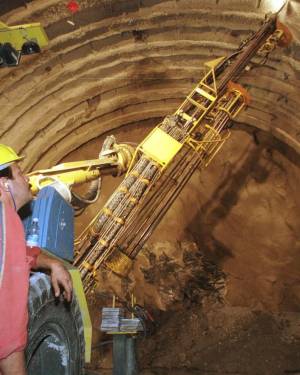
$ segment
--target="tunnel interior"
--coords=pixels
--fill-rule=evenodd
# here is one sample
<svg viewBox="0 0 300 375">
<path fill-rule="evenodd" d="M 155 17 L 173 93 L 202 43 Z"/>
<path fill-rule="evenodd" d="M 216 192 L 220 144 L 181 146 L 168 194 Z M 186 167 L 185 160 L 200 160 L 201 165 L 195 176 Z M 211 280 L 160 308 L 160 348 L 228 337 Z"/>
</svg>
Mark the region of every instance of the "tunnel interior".
<svg viewBox="0 0 300 375">
<path fill-rule="evenodd" d="M 196 171 L 141 251 L 128 277 L 123 279 L 103 268 L 98 275 L 99 283 L 89 303 L 93 321 L 93 353 L 89 371 L 110 375 L 112 366 L 111 347 L 100 344 L 108 338 L 99 330 L 101 308 L 110 303 L 113 293 L 125 300 L 134 292 L 139 304 L 147 307 L 155 319 L 155 329 L 152 336 L 137 340 L 138 361 L 141 375 L 232 374 L 300 374 L 300 301 L 299 208 L 300 122 L 298 112 L 300 101 L 300 0 L 289 0 L 280 13 L 279 20 L 288 26 L 293 36 L 291 44 L 284 48 L 277 48 L 263 65 L 258 64 L 239 80 L 251 96 L 251 103 L 234 121 L 230 138 L 208 168 Z M 1 20 L 9 25 L 39 22 L 44 26 L 50 42 L 39 54 L 23 56 L 18 67 L 0 69 L 2 114 L 0 122 L 1 143 L 8 144 L 27 157 L 21 164 L 25 171 L 48 168 L 59 162 L 96 158 L 106 136 L 114 134 L 119 142 L 139 143 L 167 115 L 172 114 L 203 75 L 205 62 L 231 53 L 260 26 L 267 13 L 277 11 L 284 2 L 268 0 L 80 0 L 77 13 L 70 13 L 66 1 L 51 0 L 1 2 Z M 102 207 L 122 178 L 104 176 L 101 197 L 76 220 L 76 234 L 80 233 Z"/>
</svg>

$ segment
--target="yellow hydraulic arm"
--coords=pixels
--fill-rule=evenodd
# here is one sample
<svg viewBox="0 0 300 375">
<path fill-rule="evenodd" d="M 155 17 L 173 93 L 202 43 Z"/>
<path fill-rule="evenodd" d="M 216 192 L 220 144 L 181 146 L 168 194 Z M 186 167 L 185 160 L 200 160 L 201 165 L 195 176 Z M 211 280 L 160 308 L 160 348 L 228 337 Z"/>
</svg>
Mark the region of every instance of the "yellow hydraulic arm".
<svg viewBox="0 0 300 375">
<path fill-rule="evenodd" d="M 114 137 L 111 136 L 106 138 L 98 159 L 63 163 L 48 169 L 37 170 L 27 174 L 31 188 L 32 193 L 36 195 L 40 189 L 48 185 L 53 185 L 67 200 L 70 195 L 69 191 L 73 186 L 96 180 L 103 174 L 109 174 L 120 175 L 126 172 L 132 159 L 134 151 L 133 147 L 127 144 L 117 144 Z"/>
</svg>

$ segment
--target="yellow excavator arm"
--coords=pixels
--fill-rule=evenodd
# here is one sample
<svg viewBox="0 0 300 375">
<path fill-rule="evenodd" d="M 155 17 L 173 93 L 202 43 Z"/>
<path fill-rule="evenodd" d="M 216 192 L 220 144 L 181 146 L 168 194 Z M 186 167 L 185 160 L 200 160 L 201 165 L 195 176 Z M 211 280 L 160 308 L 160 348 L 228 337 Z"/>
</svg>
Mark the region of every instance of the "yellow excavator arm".
<svg viewBox="0 0 300 375">
<path fill-rule="evenodd" d="M 48 169 L 37 170 L 27 174 L 33 195 L 36 195 L 40 190 L 42 188 L 48 185 L 52 185 L 54 187 L 63 195 L 65 199 L 69 200 L 68 197 L 73 186 L 96 180 L 103 174 L 121 175 L 126 172 L 131 162 L 134 152 L 134 148 L 127 144 L 117 144 L 115 138 L 112 136 L 108 136 L 103 145 L 102 150 L 99 155 L 98 159 L 70 162 L 60 164 Z"/>
</svg>

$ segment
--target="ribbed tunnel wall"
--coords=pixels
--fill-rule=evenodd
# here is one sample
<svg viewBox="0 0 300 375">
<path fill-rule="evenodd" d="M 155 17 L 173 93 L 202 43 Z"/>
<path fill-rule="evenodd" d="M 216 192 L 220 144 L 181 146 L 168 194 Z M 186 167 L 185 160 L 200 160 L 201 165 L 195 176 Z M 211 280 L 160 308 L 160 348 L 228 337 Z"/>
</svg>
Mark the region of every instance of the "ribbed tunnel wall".
<svg viewBox="0 0 300 375">
<path fill-rule="evenodd" d="M 228 54 L 250 33 L 258 28 L 266 10 L 272 10 L 271 2 L 257 1 L 152 1 L 80 1 L 80 12 L 71 17 L 64 1 L 33 1 L 5 15 L 2 19 L 9 24 L 27 23 L 39 20 L 43 23 L 50 38 L 49 47 L 40 55 L 24 58 L 18 68 L 0 70 L 2 119 L 1 124 L 1 138 L 3 142 L 13 142 L 15 147 L 28 155 L 26 167 L 31 169 L 52 164 L 81 145 L 109 130 L 136 123 L 142 126 L 144 120 L 153 119 L 153 123 L 163 116 L 174 111 L 180 102 L 202 75 L 202 63 L 215 57 Z M 266 65 L 250 73 L 244 81 L 252 96 L 251 106 L 238 120 L 271 132 L 295 149 L 299 149 L 299 119 L 297 115 L 299 104 L 299 32 L 296 26 L 299 21 L 299 3 L 292 0 L 282 14 L 282 18 L 291 28 L 295 37 L 293 45 L 287 49 L 274 52 Z M 68 20 L 74 21 L 75 26 L 69 25 Z"/>
</svg>

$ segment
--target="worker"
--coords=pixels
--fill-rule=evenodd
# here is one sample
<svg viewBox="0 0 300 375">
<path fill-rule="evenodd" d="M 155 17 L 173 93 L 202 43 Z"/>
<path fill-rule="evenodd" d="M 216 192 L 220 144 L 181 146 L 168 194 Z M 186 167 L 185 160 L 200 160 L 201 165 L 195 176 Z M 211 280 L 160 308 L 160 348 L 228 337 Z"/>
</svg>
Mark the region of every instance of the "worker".
<svg viewBox="0 0 300 375">
<path fill-rule="evenodd" d="M 0 144 L 0 375 L 26 375 L 24 352 L 27 341 L 27 330 L 28 316 L 27 305 L 29 285 L 29 275 L 30 269 L 41 269 L 50 271 L 51 281 L 55 296 L 59 297 L 61 289 L 66 300 L 70 302 L 72 294 L 72 284 L 70 275 L 61 262 L 44 254 L 36 247 L 30 248 L 26 247 L 23 225 L 17 213 L 18 210 L 32 199 L 28 178 L 23 174 L 18 163 L 23 157 L 18 156 L 14 150 L 6 145 Z"/>
</svg>

